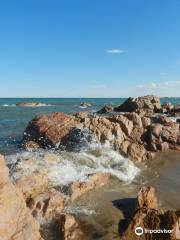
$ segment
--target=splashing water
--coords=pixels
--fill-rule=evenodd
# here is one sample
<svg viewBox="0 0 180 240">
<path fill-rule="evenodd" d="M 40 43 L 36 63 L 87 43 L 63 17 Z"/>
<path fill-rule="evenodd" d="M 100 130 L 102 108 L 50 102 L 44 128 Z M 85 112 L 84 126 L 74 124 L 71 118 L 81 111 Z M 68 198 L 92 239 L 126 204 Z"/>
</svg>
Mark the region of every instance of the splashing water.
<svg viewBox="0 0 180 240">
<path fill-rule="evenodd" d="M 137 176 L 140 171 L 131 161 L 123 157 L 117 152 L 113 150 L 108 142 L 102 145 L 102 144 L 96 142 L 89 144 L 87 148 L 82 150 L 79 152 L 64 152 L 66 151 L 57 152 L 47 151 L 43 150 L 35 152 L 23 152 L 12 155 L 7 156 L 6 159 L 8 164 L 11 165 L 11 174 L 13 179 L 17 179 L 23 175 L 28 175 L 33 172 L 37 170 L 41 170 L 47 173 L 50 182 L 52 186 L 63 185 L 67 185 L 75 181 L 86 181 L 89 174 L 100 173 L 98 172 L 109 173 L 116 177 L 120 180 L 129 183 Z"/>
</svg>

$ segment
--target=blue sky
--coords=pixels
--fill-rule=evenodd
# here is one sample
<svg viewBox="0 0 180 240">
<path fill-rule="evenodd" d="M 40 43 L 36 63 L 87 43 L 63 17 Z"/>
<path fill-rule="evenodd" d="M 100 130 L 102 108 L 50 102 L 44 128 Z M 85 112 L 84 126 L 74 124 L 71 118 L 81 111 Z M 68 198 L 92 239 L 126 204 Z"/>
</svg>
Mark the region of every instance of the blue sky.
<svg viewBox="0 0 180 240">
<path fill-rule="evenodd" d="M 160 96 L 180 96 L 180 0 L 75 0 L 1 0 L 0 5 L 0 97 L 125 97 L 156 93 Z"/>
</svg>

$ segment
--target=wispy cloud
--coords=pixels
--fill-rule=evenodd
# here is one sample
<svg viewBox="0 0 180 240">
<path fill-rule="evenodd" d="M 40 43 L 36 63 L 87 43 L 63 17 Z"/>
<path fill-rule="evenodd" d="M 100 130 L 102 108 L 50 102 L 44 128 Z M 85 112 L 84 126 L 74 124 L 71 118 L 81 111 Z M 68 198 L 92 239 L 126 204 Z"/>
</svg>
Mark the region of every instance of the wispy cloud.
<svg viewBox="0 0 180 240">
<path fill-rule="evenodd" d="M 127 52 L 127 50 L 119 49 L 109 49 L 105 51 L 108 53 L 115 54 L 119 54 Z"/>
<path fill-rule="evenodd" d="M 180 59 L 179 59 L 175 62 L 178 64 L 180 64 Z"/>
<path fill-rule="evenodd" d="M 161 96 L 180 96 L 180 80 L 176 80 L 178 81 L 166 81 L 155 83 L 157 82 L 153 82 L 142 85 L 137 86 L 137 89 L 141 89 L 141 92 L 144 94 L 155 94 Z"/>
</svg>

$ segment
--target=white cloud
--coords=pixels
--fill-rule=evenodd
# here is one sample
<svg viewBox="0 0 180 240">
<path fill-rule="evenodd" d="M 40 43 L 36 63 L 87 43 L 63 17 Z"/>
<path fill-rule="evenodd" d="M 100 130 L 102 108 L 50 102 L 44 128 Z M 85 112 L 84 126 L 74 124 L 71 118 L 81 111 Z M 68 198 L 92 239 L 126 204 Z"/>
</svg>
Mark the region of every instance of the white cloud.
<svg viewBox="0 0 180 240">
<path fill-rule="evenodd" d="M 164 96 L 171 97 L 173 96 L 180 97 L 180 80 L 176 80 L 178 81 L 165 81 L 157 83 L 152 82 L 144 85 L 141 85 L 137 86 L 137 89 L 141 89 L 141 94 L 154 94 L 160 96 Z"/>
<path fill-rule="evenodd" d="M 128 51 L 121 49 L 109 49 L 105 51 L 108 53 L 115 54 L 120 54 Z"/>
</svg>

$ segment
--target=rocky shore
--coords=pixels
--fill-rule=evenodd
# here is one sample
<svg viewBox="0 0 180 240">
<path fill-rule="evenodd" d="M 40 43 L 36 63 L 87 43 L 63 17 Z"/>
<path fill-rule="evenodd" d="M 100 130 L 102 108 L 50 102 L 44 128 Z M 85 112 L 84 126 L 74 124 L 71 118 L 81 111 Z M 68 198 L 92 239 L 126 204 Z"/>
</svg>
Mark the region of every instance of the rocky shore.
<svg viewBox="0 0 180 240">
<path fill-rule="evenodd" d="M 130 98 L 121 105 L 114 108 L 106 106 L 98 112 L 93 115 L 89 115 L 88 112 L 82 112 L 72 115 L 68 115 L 60 112 L 37 116 L 30 121 L 24 133 L 22 143 L 23 148 L 29 151 L 38 151 L 41 149 L 63 151 L 76 153 L 87 147 L 89 143 L 95 141 L 102 144 L 108 142 L 112 147 L 116 151 L 136 164 L 143 162 L 145 164 L 153 160 L 157 153 L 170 150 L 180 152 L 180 137 L 179 106 L 173 106 L 169 103 L 161 105 L 159 99 L 155 96 L 146 96 L 134 99 Z M 89 174 L 84 181 L 76 180 L 65 185 L 53 184 L 49 179 L 48 173 L 41 168 L 35 169 L 35 161 L 28 157 L 24 162 L 20 159 L 13 164 L 13 166 L 8 165 L 10 169 L 10 174 L 5 162 L 4 157 L 0 155 L 0 240 L 8 240 L 12 239 L 21 240 L 37 240 L 44 239 L 75 240 L 112 239 L 108 234 L 108 229 L 110 229 L 110 224 L 103 230 L 86 215 L 77 215 L 67 209 L 89 193 L 98 191 L 108 184 L 113 177 L 111 173 L 101 172 Z M 123 240 L 140 239 L 148 240 L 150 239 L 169 240 L 180 239 L 180 210 L 159 209 L 159 201 L 155 194 L 155 188 L 148 186 L 143 186 L 139 191 L 136 198 L 128 206 L 121 203 L 117 204 L 124 214 L 124 218 L 118 220 L 120 225 L 115 227 L 116 231 L 116 235 L 113 239 L 123 239 Z M 156 232 L 143 234 L 138 236 L 135 232 L 137 227 L 151 230 L 168 229 L 173 231 L 166 233 L 160 233 Z M 45 162 L 49 168 L 57 161 L 53 154 L 47 153 L 42 156 L 42 162 Z M 47 237 L 46 232 L 48 228 L 53 237 Z M 22 168 L 26 174 L 21 174 Z"/>
</svg>

